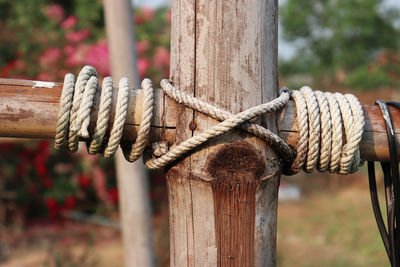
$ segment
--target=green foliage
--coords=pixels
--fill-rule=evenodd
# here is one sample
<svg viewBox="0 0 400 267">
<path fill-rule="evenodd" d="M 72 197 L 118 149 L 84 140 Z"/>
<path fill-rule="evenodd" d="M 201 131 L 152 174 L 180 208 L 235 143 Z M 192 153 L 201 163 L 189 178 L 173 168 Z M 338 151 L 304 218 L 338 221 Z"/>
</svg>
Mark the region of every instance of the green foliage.
<svg viewBox="0 0 400 267">
<path fill-rule="evenodd" d="M 293 0 L 288 0 L 281 8 L 280 12 L 283 29 L 284 38 L 290 41 L 301 40 L 304 44 L 304 50 L 308 51 L 313 58 L 314 64 L 325 69 L 331 69 L 343 68 L 346 70 L 354 69 L 361 65 L 369 63 L 381 49 L 396 49 L 398 45 L 399 36 L 399 31 L 393 25 L 393 10 L 385 10 L 381 8 L 382 0 L 336 0 L 332 1 L 320 0 L 301 1 Z"/>
<path fill-rule="evenodd" d="M 337 71 L 343 71 L 347 74 L 345 81 L 336 81 L 342 83 L 359 88 L 376 88 L 376 86 L 391 86 L 396 84 L 386 72 L 388 68 L 373 68 L 373 72 L 368 66 L 377 61 L 380 56 L 388 52 L 397 53 L 400 41 L 400 29 L 395 27 L 395 22 L 399 15 L 399 10 L 385 8 L 382 4 L 384 0 L 334 0 L 330 1 L 324 0 L 311 0 L 307 1 L 287 0 L 280 8 L 280 15 L 284 39 L 300 46 L 295 58 L 282 64 L 280 68 L 282 75 L 287 76 L 296 73 L 311 73 L 315 79 L 320 81 L 327 77 L 329 81 L 335 81 Z M 398 77 L 400 72 L 395 73 Z"/>
<path fill-rule="evenodd" d="M 361 66 L 350 73 L 347 79 L 347 85 L 355 89 L 375 89 L 390 84 L 390 80 L 387 74 L 384 69 L 378 68 L 374 70 L 370 70 L 367 66 Z"/>
</svg>

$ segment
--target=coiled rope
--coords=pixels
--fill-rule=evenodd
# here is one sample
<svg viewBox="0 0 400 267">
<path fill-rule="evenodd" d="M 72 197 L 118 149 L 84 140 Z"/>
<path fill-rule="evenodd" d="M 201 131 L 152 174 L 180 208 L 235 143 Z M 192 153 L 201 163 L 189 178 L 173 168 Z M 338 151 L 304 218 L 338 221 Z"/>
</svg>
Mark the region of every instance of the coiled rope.
<svg viewBox="0 0 400 267">
<path fill-rule="evenodd" d="M 280 154 L 288 168 L 284 168 L 284 174 L 294 174 L 303 168 L 307 172 L 311 172 L 316 168 L 320 171 L 336 172 L 342 174 L 354 172 L 361 163 L 359 155 L 359 145 L 363 131 L 364 119 L 361 105 L 353 95 L 346 95 L 315 92 L 308 87 L 304 87 L 299 91 L 291 91 L 286 88 L 281 89 L 279 97 L 267 103 L 253 107 L 235 115 L 186 94 L 173 86 L 169 81 L 164 79 L 160 84 L 165 93 L 176 101 L 194 110 L 205 114 L 221 122 L 199 134 L 194 136 L 170 149 L 159 149 L 159 154 L 145 162 L 146 166 L 153 169 L 164 167 L 209 140 L 238 127 L 266 141 Z M 100 153 L 107 157 L 113 155 L 118 148 L 122 137 L 123 128 L 126 118 L 130 90 L 128 78 L 120 79 L 117 100 L 115 118 L 108 137 L 106 136 L 112 101 L 112 80 L 109 76 L 103 80 L 101 89 L 96 71 L 92 66 L 84 66 L 77 79 L 71 74 L 66 74 L 61 99 L 55 141 L 55 149 L 67 148 L 74 153 L 78 149 L 78 140 L 83 139 L 88 141 L 88 153 L 93 154 Z M 266 113 L 276 112 L 285 106 L 291 97 L 296 105 L 299 139 L 294 151 L 282 138 L 261 126 L 249 120 Z M 154 98 L 152 84 L 148 78 L 142 81 L 144 97 L 142 119 L 136 140 L 130 148 L 123 147 L 124 155 L 128 161 L 135 161 L 142 155 L 148 138 L 153 112 Z M 88 129 L 94 96 L 98 90 L 101 90 L 100 103 L 97 121 L 94 133 L 90 136 Z M 342 145 L 342 126 L 345 130 L 346 142 Z"/>
<path fill-rule="evenodd" d="M 362 163 L 359 150 L 359 144 L 361 140 L 365 123 L 362 106 L 354 95 L 350 94 L 343 95 L 339 93 L 332 94 L 328 92 L 312 91 L 310 87 L 304 86 L 298 91 L 292 91 L 292 97 L 296 105 L 296 109 L 299 134 L 296 150 L 296 157 L 292 164 L 291 169 L 293 173 L 298 172 L 302 167 L 307 172 L 312 172 L 316 167 L 319 171 L 323 172 L 328 170 L 333 173 L 344 174 L 355 172 Z M 344 129 L 345 143 L 342 142 L 343 134 L 342 129 Z"/>
</svg>

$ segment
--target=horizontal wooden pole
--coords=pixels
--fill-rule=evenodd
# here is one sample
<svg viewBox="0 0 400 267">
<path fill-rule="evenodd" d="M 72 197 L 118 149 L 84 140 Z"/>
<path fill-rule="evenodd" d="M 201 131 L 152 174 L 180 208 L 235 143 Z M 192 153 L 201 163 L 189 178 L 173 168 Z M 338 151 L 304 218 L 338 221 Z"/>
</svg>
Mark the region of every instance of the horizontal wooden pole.
<svg viewBox="0 0 400 267">
<path fill-rule="evenodd" d="M 0 137 L 10 137 L 33 138 L 54 139 L 59 106 L 59 100 L 62 89 L 62 83 L 54 83 L 0 78 Z M 384 121 L 379 108 L 375 105 L 363 105 L 365 120 L 365 125 L 363 137 L 360 146 L 361 157 L 366 160 L 389 161 L 389 152 Z M 162 139 L 167 141 L 172 145 L 175 139 L 176 114 L 179 106 L 159 89 L 155 89 L 155 102 L 150 141 L 156 141 Z M 295 106 L 292 101 L 279 113 L 278 120 L 279 135 L 291 146 L 295 146 L 297 141 L 298 133 L 296 118 Z M 130 93 L 127 118 L 124 130 L 124 138 L 135 140 L 141 119 L 142 111 L 142 91 L 137 89 L 137 93 Z M 390 107 L 396 134 L 400 141 L 400 110 Z M 90 130 L 94 128 L 96 122 L 99 100 L 99 95 L 96 95 L 92 112 Z M 111 127 L 115 115 L 116 89 L 113 96 L 113 107 L 109 122 Z M 400 145 L 398 149 L 400 157 Z"/>
<path fill-rule="evenodd" d="M 0 77 L 0 137 L 13 137 L 32 138 L 53 139 L 55 135 L 59 106 L 59 102 L 63 84 L 54 82 L 43 82 L 27 80 L 5 79 Z M 156 88 L 155 97 L 154 114 L 152 124 L 154 126 L 151 132 L 151 140 L 159 140 L 160 136 L 169 141 L 174 139 L 175 118 L 174 116 L 176 104 L 170 98 L 165 96 L 162 90 Z M 129 102 L 123 136 L 135 141 L 141 120 L 142 112 L 142 101 L 143 95 L 139 89 L 135 94 L 132 90 L 129 96 Z M 95 96 L 91 115 L 90 132 L 92 132 L 96 124 L 100 93 Z M 117 95 L 117 90 L 113 91 L 113 102 L 112 109 L 109 120 L 109 130 L 114 120 Z"/>
</svg>

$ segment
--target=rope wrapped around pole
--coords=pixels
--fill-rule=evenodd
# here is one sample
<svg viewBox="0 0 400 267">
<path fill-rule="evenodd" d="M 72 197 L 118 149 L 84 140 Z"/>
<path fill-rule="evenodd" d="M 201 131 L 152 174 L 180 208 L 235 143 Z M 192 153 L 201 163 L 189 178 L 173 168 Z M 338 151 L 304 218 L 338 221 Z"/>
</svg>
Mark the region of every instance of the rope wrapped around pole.
<svg viewBox="0 0 400 267">
<path fill-rule="evenodd" d="M 364 126 L 363 112 L 360 104 L 355 96 L 348 94 L 314 92 L 310 87 L 303 87 L 298 91 L 291 91 L 285 87 L 281 89 L 279 97 L 269 102 L 248 109 L 235 115 L 186 94 L 173 86 L 168 80 L 164 79 L 161 83 L 162 90 L 170 97 L 189 108 L 207 115 L 222 122 L 177 145 L 173 146 L 170 150 L 166 149 L 146 161 L 146 166 L 153 169 L 161 168 L 170 164 L 207 141 L 238 127 L 262 139 L 272 146 L 283 159 L 284 173 L 288 175 L 296 173 L 303 168 L 307 172 L 311 172 L 315 169 L 343 174 L 355 172 L 362 163 L 359 154 L 359 148 Z M 128 79 L 124 78 L 120 80 L 117 99 L 115 119 L 108 137 L 106 136 L 112 101 L 112 80 L 109 76 L 103 80 L 103 88 L 99 87 L 98 74 L 92 66 L 85 66 L 80 73 L 76 82 L 72 74 L 66 74 L 61 99 L 55 141 L 55 148 L 59 149 L 68 147 L 71 152 L 76 151 L 79 139 L 88 140 L 88 150 L 90 154 L 100 153 L 107 157 L 112 156 L 120 144 L 127 112 L 127 106 L 130 89 Z M 277 111 L 282 108 L 288 103 L 289 99 L 293 99 L 296 105 L 299 139 L 296 147 L 292 148 L 279 136 L 252 121 L 255 118 L 264 114 Z M 143 113 L 136 141 L 128 148 L 126 144 L 122 145 L 126 159 L 131 162 L 137 160 L 143 153 L 148 139 L 153 112 L 154 97 L 152 83 L 148 78 L 142 81 L 142 87 L 144 92 Z M 96 127 L 91 137 L 88 130 L 90 119 L 90 111 L 93 105 L 93 100 L 97 90 L 101 90 L 100 104 Z M 346 142 L 342 145 L 342 126 L 345 131 Z"/>
</svg>

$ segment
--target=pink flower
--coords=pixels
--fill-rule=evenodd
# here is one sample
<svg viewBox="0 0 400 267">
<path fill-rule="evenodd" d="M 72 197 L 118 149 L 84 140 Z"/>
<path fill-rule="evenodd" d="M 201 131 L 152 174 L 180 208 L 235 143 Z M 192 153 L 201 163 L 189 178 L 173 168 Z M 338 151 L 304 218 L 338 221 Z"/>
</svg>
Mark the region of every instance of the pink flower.
<svg viewBox="0 0 400 267">
<path fill-rule="evenodd" d="M 44 53 L 40 56 L 39 60 L 41 65 L 49 65 L 54 63 L 61 58 L 62 54 L 61 50 L 59 48 L 51 47 L 44 51 Z"/>
<path fill-rule="evenodd" d="M 166 19 L 170 24 L 171 22 L 171 10 L 170 8 L 166 15 Z"/>
<path fill-rule="evenodd" d="M 90 65 L 96 67 L 98 72 L 101 76 L 105 76 L 109 75 L 110 71 L 109 62 L 109 55 L 108 46 L 106 42 L 107 41 L 101 41 L 98 43 L 94 44 L 90 46 L 87 52 L 87 54 L 85 58 L 85 64 Z"/>
<path fill-rule="evenodd" d="M 65 12 L 62 6 L 58 4 L 52 4 L 47 6 L 46 5 L 45 12 L 46 16 L 51 19 L 55 20 L 56 22 L 60 22 L 64 17 L 65 16 Z"/>
<path fill-rule="evenodd" d="M 53 180 L 47 177 L 48 178 L 44 178 L 42 181 L 44 187 L 47 188 L 52 188 L 53 186 Z"/>
<path fill-rule="evenodd" d="M 77 17 L 73 15 L 72 15 L 68 17 L 60 24 L 61 28 L 66 29 L 68 29 L 76 26 L 77 24 Z"/>
<path fill-rule="evenodd" d="M 9 61 L 4 67 L 0 69 L 1 78 L 2 77 L 9 77 L 10 74 L 14 69 L 16 65 L 16 61 Z"/>
<path fill-rule="evenodd" d="M 63 208 L 67 210 L 71 210 L 72 209 L 76 206 L 77 202 L 76 198 L 73 196 L 69 196 L 64 199 L 64 203 Z"/>
<path fill-rule="evenodd" d="M 154 10 L 148 7 L 143 7 L 140 11 L 134 18 L 134 22 L 139 25 L 148 21 L 152 20 L 154 17 Z"/>
<path fill-rule="evenodd" d="M 139 58 L 137 62 L 137 66 L 139 74 L 142 80 L 144 78 L 150 66 L 150 61 L 147 59 L 143 58 Z"/>
<path fill-rule="evenodd" d="M 139 55 L 143 55 L 146 51 L 147 52 L 150 46 L 150 44 L 148 40 L 145 40 L 141 41 L 137 41 L 136 44 L 136 48 L 137 52 Z"/>
<path fill-rule="evenodd" d="M 154 18 L 154 10 L 152 8 L 148 7 L 143 7 L 142 10 L 143 15 L 146 20 L 147 21 L 148 21 Z"/>
<path fill-rule="evenodd" d="M 90 186 L 91 182 L 90 178 L 85 174 L 80 174 L 78 177 L 78 181 L 80 186 L 82 189 L 86 189 Z"/>
<path fill-rule="evenodd" d="M 66 66 L 73 66 L 83 65 L 86 55 L 88 49 L 88 45 L 86 44 L 81 44 L 77 46 L 68 45 L 64 47 L 64 52 L 67 56 L 65 62 Z"/>
<path fill-rule="evenodd" d="M 169 66 L 170 62 L 170 54 L 167 48 L 160 46 L 155 49 L 153 59 L 152 58 L 153 63 L 156 68 L 161 68 L 167 66 Z"/>
<path fill-rule="evenodd" d="M 51 74 L 46 72 L 44 73 L 40 73 L 37 77 L 38 80 L 45 81 L 52 81 L 54 80 L 54 76 Z"/>
<path fill-rule="evenodd" d="M 109 189 L 108 191 L 108 195 L 110 200 L 113 204 L 117 204 L 118 203 L 118 199 L 119 197 L 117 188 L 114 187 L 114 188 Z"/>
<path fill-rule="evenodd" d="M 75 46 L 71 45 L 66 45 L 63 49 L 63 50 L 66 55 L 70 55 L 76 52 L 77 48 Z"/>
<path fill-rule="evenodd" d="M 91 36 L 91 34 L 90 30 L 86 29 L 82 29 L 82 30 L 68 32 L 66 35 L 66 40 L 70 42 L 77 43 L 81 42 L 87 39 Z"/>
<path fill-rule="evenodd" d="M 19 59 L 15 61 L 15 68 L 18 70 L 23 70 L 26 66 L 26 65 L 24 61 L 20 59 Z"/>
</svg>

